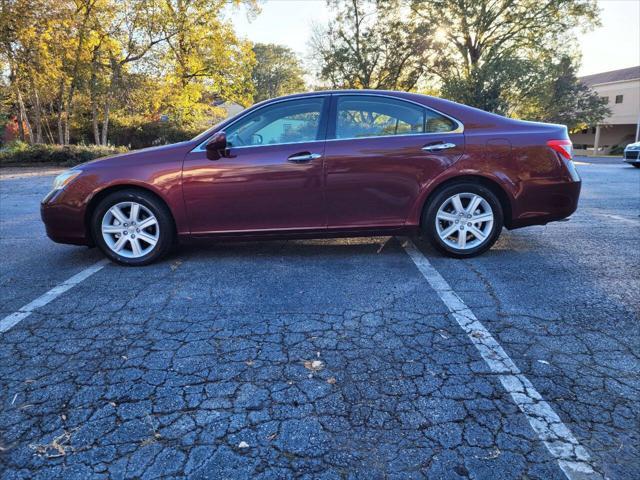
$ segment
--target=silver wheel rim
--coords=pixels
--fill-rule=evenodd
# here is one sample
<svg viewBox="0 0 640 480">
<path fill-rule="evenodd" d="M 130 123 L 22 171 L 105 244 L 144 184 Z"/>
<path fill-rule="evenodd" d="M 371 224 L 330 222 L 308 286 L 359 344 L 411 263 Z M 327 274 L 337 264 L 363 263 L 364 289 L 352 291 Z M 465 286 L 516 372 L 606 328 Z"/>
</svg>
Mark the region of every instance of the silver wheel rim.
<svg viewBox="0 0 640 480">
<path fill-rule="evenodd" d="M 147 207 L 137 202 L 121 202 L 112 206 L 105 214 L 102 220 L 101 229 L 103 238 L 107 246 L 116 254 L 128 258 L 140 258 L 151 252 L 156 246 L 159 240 L 160 231 L 157 219 Z"/>
<path fill-rule="evenodd" d="M 489 239 L 494 221 L 493 212 L 487 200 L 478 194 L 464 192 L 453 195 L 444 201 L 437 211 L 435 222 L 438 236 L 447 246 L 459 250 L 469 250 L 481 245 Z"/>
</svg>

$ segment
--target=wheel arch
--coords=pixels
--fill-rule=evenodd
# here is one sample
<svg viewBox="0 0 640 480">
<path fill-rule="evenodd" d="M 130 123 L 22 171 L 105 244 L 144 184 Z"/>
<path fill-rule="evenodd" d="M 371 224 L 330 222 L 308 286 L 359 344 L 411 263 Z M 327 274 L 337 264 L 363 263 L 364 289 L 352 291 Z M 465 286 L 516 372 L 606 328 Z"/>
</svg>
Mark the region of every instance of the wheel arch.
<svg viewBox="0 0 640 480">
<path fill-rule="evenodd" d="M 177 233 L 176 221 L 174 213 L 165 199 L 155 191 L 149 188 L 134 184 L 116 184 L 104 188 L 93 195 L 89 201 L 85 210 L 84 221 L 84 226 L 87 238 L 91 245 L 95 245 L 95 240 L 93 237 L 91 225 L 91 219 L 96 208 L 100 202 L 109 195 L 117 191 L 130 190 L 140 191 L 151 195 L 164 205 L 169 213 L 175 236 Z"/>
<path fill-rule="evenodd" d="M 428 206 L 431 200 L 443 189 L 451 185 L 458 183 L 475 183 L 491 190 L 497 197 L 502 207 L 505 227 L 509 229 L 511 226 L 513 212 L 512 201 L 510 196 L 502 185 L 496 180 L 480 175 L 468 174 L 464 174 L 447 178 L 433 186 L 427 194 L 422 203 L 419 213 L 420 213 L 419 222 L 421 225 L 425 210 Z"/>
</svg>

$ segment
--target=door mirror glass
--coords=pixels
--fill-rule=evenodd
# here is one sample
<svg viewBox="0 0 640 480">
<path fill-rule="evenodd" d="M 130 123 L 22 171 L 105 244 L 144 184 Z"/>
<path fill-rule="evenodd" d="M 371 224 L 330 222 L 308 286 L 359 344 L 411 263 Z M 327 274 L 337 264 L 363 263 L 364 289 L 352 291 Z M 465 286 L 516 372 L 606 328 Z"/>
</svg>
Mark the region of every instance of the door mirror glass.
<svg viewBox="0 0 640 480">
<path fill-rule="evenodd" d="M 225 132 L 217 132 L 206 144 L 206 155 L 209 160 L 218 160 L 226 155 L 227 145 L 227 141 Z"/>
</svg>

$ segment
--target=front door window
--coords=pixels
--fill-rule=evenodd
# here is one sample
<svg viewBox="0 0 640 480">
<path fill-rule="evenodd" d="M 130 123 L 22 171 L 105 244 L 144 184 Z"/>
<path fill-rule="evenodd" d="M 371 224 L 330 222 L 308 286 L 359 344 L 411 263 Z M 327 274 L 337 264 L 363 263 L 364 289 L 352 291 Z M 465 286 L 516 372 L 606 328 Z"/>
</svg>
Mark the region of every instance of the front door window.
<svg viewBox="0 0 640 480">
<path fill-rule="evenodd" d="M 320 97 L 285 101 L 262 108 L 233 124 L 225 129 L 229 146 L 234 147 L 258 146 L 309 142 L 321 139 L 320 120 L 324 99 Z"/>
</svg>

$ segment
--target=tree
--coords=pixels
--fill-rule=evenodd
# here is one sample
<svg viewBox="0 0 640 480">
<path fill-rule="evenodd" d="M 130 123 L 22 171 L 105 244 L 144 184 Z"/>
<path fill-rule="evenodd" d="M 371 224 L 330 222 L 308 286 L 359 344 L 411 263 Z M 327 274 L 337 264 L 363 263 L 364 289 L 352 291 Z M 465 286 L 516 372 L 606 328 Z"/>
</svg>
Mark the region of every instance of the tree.
<svg viewBox="0 0 640 480">
<path fill-rule="evenodd" d="M 426 22 L 415 23 L 416 16 L 397 0 L 328 0 L 328 4 L 336 11 L 336 15 L 326 29 L 316 29 L 311 42 L 312 49 L 315 57 L 320 59 L 320 76 L 333 87 L 346 88 L 398 89 L 413 90 L 428 71 L 432 60 L 431 41 L 433 30 Z"/>
<path fill-rule="evenodd" d="M 251 74 L 255 62 L 250 43 L 238 39 L 231 25 L 224 21 L 223 10 L 228 4 L 228 0 L 163 0 L 158 20 L 167 36 L 166 48 L 159 57 L 160 61 L 169 67 L 162 80 L 163 97 L 161 108 L 177 121 L 191 126 L 215 115 L 214 101 L 220 99 L 235 102 L 245 106 L 252 103 L 253 89 L 251 82 Z"/>
<path fill-rule="evenodd" d="M 112 127 L 135 129 L 144 124 L 154 124 L 162 116 L 169 115 L 172 129 L 190 133 L 219 118 L 222 112 L 213 104 L 220 99 L 250 104 L 253 93 L 251 79 L 254 57 L 250 44 L 237 38 L 231 25 L 223 15 L 230 3 L 238 5 L 240 0 L 71 0 L 0 0 L 0 72 L 4 95 L 9 94 L 0 117 L 17 119 L 21 138 L 33 142 L 46 141 L 64 143 L 93 140 L 97 144 L 107 145 Z M 257 8 L 254 0 L 247 0 L 250 10 Z"/>
<path fill-rule="evenodd" d="M 594 91 L 577 79 L 576 74 L 576 66 L 570 57 L 563 57 L 548 70 L 547 78 L 540 84 L 536 92 L 520 110 L 516 112 L 519 116 L 535 120 L 566 125 L 570 130 L 595 125 L 610 113 L 605 101 Z"/>
<path fill-rule="evenodd" d="M 575 40 L 573 30 L 576 25 L 582 25 L 585 29 L 597 24 L 599 12 L 595 0 L 411 0 L 412 11 L 426 24 L 439 26 L 439 36 L 443 38 L 434 45 L 438 52 L 438 61 L 433 70 L 441 81 L 443 93 L 452 99 L 499 113 L 509 113 L 518 108 L 517 102 L 526 101 L 540 79 L 546 77 L 545 71 L 551 68 L 550 60 L 571 54 Z"/>
<path fill-rule="evenodd" d="M 304 72 L 296 55 L 291 49 L 278 45 L 257 43 L 252 47 L 256 62 L 252 74 L 252 82 L 255 89 L 254 100 L 257 102 L 284 95 L 304 91 L 305 83 L 303 78 Z"/>
</svg>

